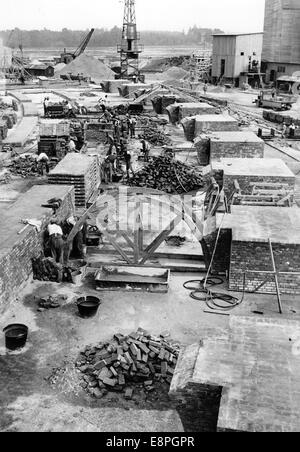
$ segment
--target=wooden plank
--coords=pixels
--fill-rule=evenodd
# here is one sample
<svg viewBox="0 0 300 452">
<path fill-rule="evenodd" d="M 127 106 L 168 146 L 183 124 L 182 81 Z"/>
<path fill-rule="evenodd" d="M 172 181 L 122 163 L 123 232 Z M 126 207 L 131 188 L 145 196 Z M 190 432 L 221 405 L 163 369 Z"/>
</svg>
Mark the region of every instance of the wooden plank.
<svg viewBox="0 0 300 452">
<path fill-rule="evenodd" d="M 181 215 L 177 215 L 169 224 L 154 240 L 147 248 L 145 252 L 144 256 L 140 263 L 140 264 L 144 264 L 147 260 L 151 258 L 155 252 L 163 242 L 182 220 L 182 216 Z"/>
<path fill-rule="evenodd" d="M 271 256 L 274 273 L 274 275 L 276 287 L 278 301 L 279 313 L 282 314 L 283 312 L 282 307 L 280 290 L 279 285 L 277 270 L 275 261 L 272 243 L 271 239 L 269 239 L 269 243 Z"/>
</svg>

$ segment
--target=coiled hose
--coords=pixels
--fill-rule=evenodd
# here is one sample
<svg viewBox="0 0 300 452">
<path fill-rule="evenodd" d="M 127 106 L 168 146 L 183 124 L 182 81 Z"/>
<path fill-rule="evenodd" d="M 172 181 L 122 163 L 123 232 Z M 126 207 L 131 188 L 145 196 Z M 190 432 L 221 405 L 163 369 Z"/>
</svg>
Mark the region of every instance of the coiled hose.
<svg viewBox="0 0 300 452">
<path fill-rule="evenodd" d="M 200 280 L 191 280 L 184 283 L 183 286 L 186 289 L 191 291 L 190 296 L 192 299 L 205 302 L 208 308 L 212 310 L 223 310 L 228 311 L 233 309 L 240 305 L 243 302 L 245 294 L 245 274 L 244 277 L 244 288 L 242 298 L 240 299 L 231 295 L 211 290 L 212 288 L 223 284 L 224 280 L 220 277 L 215 276 L 211 276 L 204 278 Z"/>
</svg>

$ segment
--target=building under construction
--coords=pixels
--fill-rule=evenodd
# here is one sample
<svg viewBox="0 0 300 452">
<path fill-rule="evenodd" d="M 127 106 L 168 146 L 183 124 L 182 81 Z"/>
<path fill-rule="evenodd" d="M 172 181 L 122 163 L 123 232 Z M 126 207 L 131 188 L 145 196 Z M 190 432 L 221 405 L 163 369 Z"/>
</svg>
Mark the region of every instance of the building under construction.
<svg viewBox="0 0 300 452">
<path fill-rule="evenodd" d="M 272 82 L 276 81 L 281 76 L 292 76 L 295 72 L 300 71 L 300 4 L 299 0 L 266 0 L 265 13 L 264 34 L 262 60 L 264 64 L 264 72 L 266 72 L 266 80 Z"/>
</svg>

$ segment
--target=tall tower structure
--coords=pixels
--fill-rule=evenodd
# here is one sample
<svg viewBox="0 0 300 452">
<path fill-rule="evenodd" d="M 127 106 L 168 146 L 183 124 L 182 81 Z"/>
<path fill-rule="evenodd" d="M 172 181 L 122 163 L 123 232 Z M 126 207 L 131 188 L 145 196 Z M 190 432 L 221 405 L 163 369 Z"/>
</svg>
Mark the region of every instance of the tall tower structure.
<svg viewBox="0 0 300 452">
<path fill-rule="evenodd" d="M 133 79 L 139 76 L 139 56 L 143 50 L 143 46 L 139 44 L 140 35 L 137 31 L 135 7 L 135 0 L 124 0 L 124 16 L 123 23 L 122 40 L 120 45 L 118 45 L 118 53 L 120 53 L 121 65 L 121 79 Z"/>
<path fill-rule="evenodd" d="M 264 39 L 263 44 L 262 60 L 265 66 L 268 81 L 274 82 L 279 77 L 284 75 L 291 76 L 296 72 L 300 70 L 300 0 L 266 0 L 265 7 Z"/>
</svg>

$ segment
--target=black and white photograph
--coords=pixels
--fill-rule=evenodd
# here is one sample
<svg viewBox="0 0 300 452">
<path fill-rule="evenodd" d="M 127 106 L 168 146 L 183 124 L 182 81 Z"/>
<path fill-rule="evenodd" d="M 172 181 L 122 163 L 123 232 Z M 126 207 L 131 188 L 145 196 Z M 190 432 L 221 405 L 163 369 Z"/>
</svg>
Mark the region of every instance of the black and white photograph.
<svg viewBox="0 0 300 452">
<path fill-rule="evenodd" d="M 99 433 L 99 444 L 104 450 L 201 449 L 203 433 L 245 432 L 249 433 L 300 432 L 300 0 L 50 0 L 11 0 L 0 4 L 0 433 Z"/>
</svg>

